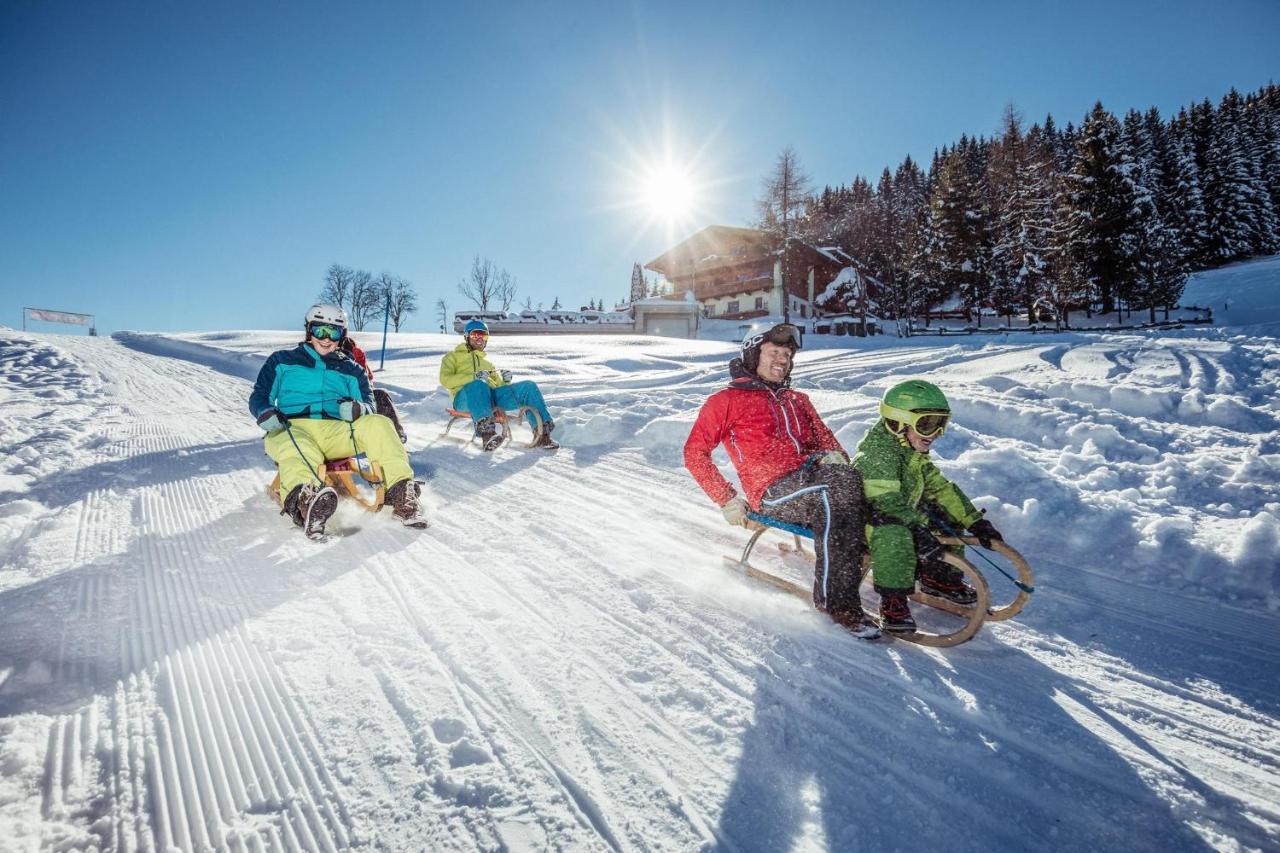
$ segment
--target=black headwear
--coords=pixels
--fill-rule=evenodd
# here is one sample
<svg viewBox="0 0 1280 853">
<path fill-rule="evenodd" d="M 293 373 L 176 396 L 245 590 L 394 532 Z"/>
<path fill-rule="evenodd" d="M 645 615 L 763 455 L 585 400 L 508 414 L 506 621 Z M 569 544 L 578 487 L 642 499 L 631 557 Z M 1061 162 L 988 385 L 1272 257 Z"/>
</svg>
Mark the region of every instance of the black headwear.
<svg viewBox="0 0 1280 853">
<path fill-rule="evenodd" d="M 802 333 L 798 326 L 791 324 L 784 323 L 776 325 L 763 333 L 749 333 L 742 342 L 742 361 L 747 370 L 753 373 L 758 369 L 761 347 L 766 342 L 790 347 L 793 355 L 802 345 Z"/>
</svg>

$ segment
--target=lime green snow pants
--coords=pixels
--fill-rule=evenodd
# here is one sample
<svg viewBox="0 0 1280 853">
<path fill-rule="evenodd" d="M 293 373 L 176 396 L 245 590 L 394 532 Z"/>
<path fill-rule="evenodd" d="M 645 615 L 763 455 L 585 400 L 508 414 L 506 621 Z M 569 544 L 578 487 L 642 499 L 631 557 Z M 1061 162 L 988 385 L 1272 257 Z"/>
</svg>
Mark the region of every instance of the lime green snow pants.
<svg viewBox="0 0 1280 853">
<path fill-rule="evenodd" d="M 916 574 L 917 558 L 915 546 L 911 532 L 906 526 L 894 524 L 867 525 L 868 550 L 872 561 L 872 569 L 875 586 L 890 589 L 909 589 L 914 587 Z M 949 547 L 950 551 L 963 555 L 963 548 Z"/>
<path fill-rule="evenodd" d="M 404 445 L 400 440 L 390 419 L 382 415 L 367 414 L 352 422 L 317 419 L 296 419 L 289 422 L 289 427 L 265 438 L 265 451 L 278 465 L 281 483 L 279 495 L 282 501 L 296 486 L 314 480 L 314 472 L 324 461 L 347 458 L 361 452 L 380 465 L 388 489 L 399 481 L 412 478 L 413 474 Z"/>
</svg>

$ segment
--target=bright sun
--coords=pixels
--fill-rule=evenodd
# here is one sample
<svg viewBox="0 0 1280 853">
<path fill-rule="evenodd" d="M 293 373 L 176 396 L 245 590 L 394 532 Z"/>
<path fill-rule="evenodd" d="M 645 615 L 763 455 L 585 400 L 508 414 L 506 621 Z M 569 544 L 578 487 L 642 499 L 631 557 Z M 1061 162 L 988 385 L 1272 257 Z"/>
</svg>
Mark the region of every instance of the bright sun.
<svg viewBox="0 0 1280 853">
<path fill-rule="evenodd" d="M 659 166 L 651 169 L 640 180 L 640 191 L 644 205 L 653 218 L 666 221 L 681 220 L 691 213 L 696 204 L 695 182 L 690 174 L 676 167 L 670 166 Z"/>
</svg>

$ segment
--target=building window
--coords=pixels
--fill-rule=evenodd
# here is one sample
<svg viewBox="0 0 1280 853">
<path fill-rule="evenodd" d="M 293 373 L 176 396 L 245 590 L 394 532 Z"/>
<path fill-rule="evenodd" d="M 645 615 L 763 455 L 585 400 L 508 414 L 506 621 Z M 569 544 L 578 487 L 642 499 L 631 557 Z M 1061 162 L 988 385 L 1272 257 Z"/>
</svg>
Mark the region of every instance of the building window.
<svg viewBox="0 0 1280 853">
<path fill-rule="evenodd" d="M 759 310 L 764 308 L 764 297 L 758 295 L 755 299 L 755 303 L 754 305 L 755 309 Z"/>
<path fill-rule="evenodd" d="M 799 311 L 801 319 L 807 317 L 806 310 L 806 306 L 801 304 Z"/>
<path fill-rule="evenodd" d="M 713 304 L 708 305 L 704 306 L 704 316 L 709 317 L 714 316 L 715 312 L 715 305 Z"/>
<path fill-rule="evenodd" d="M 735 313 L 740 310 L 739 303 L 737 300 L 729 302 L 726 309 L 726 313 Z"/>
</svg>

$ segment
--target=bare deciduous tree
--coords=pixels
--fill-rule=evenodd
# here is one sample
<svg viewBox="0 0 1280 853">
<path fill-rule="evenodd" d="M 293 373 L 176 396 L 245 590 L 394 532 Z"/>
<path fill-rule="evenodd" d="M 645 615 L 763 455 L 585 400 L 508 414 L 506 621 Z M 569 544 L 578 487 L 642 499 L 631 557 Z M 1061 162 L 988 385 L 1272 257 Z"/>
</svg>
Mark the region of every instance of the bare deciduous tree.
<svg viewBox="0 0 1280 853">
<path fill-rule="evenodd" d="M 505 269 L 501 269 L 498 273 L 497 280 L 497 298 L 501 303 L 503 311 L 508 311 L 515 300 L 517 290 L 515 278 Z"/>
<path fill-rule="evenodd" d="M 474 303 L 482 311 L 493 309 L 507 311 L 515 300 L 516 290 L 516 281 L 507 270 L 498 267 L 488 258 L 483 259 L 478 255 L 474 257 L 469 276 L 459 282 L 458 287 L 460 293 Z"/>
<path fill-rule="evenodd" d="M 345 309 L 348 308 L 352 283 L 356 273 L 351 268 L 335 263 L 330 266 L 325 275 L 324 285 L 318 298 L 322 302 L 334 304 Z"/>
<path fill-rule="evenodd" d="M 360 270 L 355 272 L 351 280 L 350 293 L 349 320 L 352 327 L 362 331 L 370 319 L 378 314 L 383 306 L 383 296 L 374 277 L 368 271 Z"/>
<path fill-rule="evenodd" d="M 812 194 L 811 179 L 801 168 L 797 153 L 790 147 L 786 147 L 777 157 L 773 170 L 765 178 L 762 186 L 763 194 L 757 201 L 761 228 L 772 235 L 776 251 L 780 252 L 784 274 L 787 267 L 787 253 L 794 228 L 795 221 Z M 784 322 L 790 322 L 790 295 L 783 280 L 781 298 Z"/>
<path fill-rule="evenodd" d="M 445 299 L 442 297 L 437 299 L 435 306 L 439 323 L 441 334 L 447 333 L 449 318 L 448 304 Z"/>
<path fill-rule="evenodd" d="M 762 195 L 757 201 L 761 228 L 777 233 L 783 238 L 791 236 L 796 216 L 801 212 L 812 193 L 811 180 L 801 167 L 798 156 L 792 147 L 787 147 L 778 155 L 772 171 L 765 177 L 762 187 Z"/>
<path fill-rule="evenodd" d="M 382 300 L 389 306 L 390 320 L 395 332 L 399 332 L 408 315 L 417 311 L 417 295 L 410 282 L 402 278 L 383 273 L 379 278 L 379 283 L 382 289 Z"/>
</svg>

